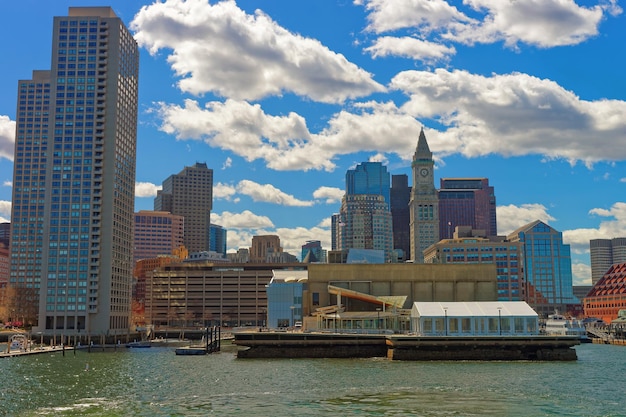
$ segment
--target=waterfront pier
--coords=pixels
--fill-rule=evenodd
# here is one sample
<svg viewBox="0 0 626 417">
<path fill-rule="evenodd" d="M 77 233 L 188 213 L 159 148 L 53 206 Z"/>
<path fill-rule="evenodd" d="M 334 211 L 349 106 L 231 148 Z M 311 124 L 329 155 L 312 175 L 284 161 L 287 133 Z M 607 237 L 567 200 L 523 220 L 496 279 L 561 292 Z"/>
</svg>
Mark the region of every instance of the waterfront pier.
<svg viewBox="0 0 626 417">
<path fill-rule="evenodd" d="M 241 348 L 237 354 L 238 358 L 354 358 L 385 357 L 391 360 L 481 360 L 485 361 L 496 360 L 527 360 L 568 361 L 577 360 L 576 351 L 572 348 L 581 343 L 576 337 L 556 337 L 542 336 L 520 337 L 460 337 L 375 334 L 309 333 L 303 332 L 235 332 L 233 343 Z"/>
</svg>

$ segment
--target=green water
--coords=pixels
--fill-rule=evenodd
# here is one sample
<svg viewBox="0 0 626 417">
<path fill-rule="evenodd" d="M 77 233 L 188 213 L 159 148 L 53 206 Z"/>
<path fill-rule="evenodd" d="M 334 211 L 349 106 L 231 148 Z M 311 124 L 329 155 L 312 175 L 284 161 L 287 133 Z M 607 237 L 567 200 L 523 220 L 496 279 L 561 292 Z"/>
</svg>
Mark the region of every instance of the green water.
<svg viewBox="0 0 626 417">
<path fill-rule="evenodd" d="M 233 348 L 226 345 L 221 353 L 204 356 L 176 356 L 172 348 L 121 349 L 117 352 L 71 352 L 0 359 L 0 416 L 240 416 L 429 416 L 626 416 L 626 346 L 585 344 L 577 347 L 579 360 L 573 362 L 394 362 L 383 359 L 303 359 L 251 360 L 237 359 Z"/>
</svg>

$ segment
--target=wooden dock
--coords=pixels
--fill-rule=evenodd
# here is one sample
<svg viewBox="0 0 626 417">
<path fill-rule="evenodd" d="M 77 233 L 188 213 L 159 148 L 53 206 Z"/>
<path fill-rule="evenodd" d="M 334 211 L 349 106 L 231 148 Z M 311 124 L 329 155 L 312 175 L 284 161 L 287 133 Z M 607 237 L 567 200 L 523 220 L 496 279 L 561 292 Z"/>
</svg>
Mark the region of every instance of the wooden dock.
<svg viewBox="0 0 626 417">
<path fill-rule="evenodd" d="M 191 356 L 204 355 L 219 351 L 220 351 L 221 347 L 221 328 L 217 326 L 206 329 L 205 340 L 205 344 L 201 345 L 182 347 L 175 349 L 175 354 L 183 356 Z"/>
</svg>

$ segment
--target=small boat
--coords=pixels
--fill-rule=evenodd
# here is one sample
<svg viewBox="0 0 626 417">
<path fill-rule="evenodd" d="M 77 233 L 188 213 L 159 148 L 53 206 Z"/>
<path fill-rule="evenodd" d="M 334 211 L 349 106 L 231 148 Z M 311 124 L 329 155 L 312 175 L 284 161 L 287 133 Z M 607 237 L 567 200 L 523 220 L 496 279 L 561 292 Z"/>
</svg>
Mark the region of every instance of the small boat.
<svg viewBox="0 0 626 417">
<path fill-rule="evenodd" d="M 205 355 L 209 352 L 208 351 L 205 347 L 193 347 L 191 346 L 187 347 L 175 348 L 175 354 L 178 355 Z"/>
<path fill-rule="evenodd" d="M 133 341 L 135 342 L 130 342 L 125 345 L 128 348 L 149 348 L 152 346 L 150 341 Z"/>
<path fill-rule="evenodd" d="M 543 329 L 543 333 L 549 336 L 575 336 L 579 338 L 581 342 L 587 342 L 592 340 L 587 336 L 587 331 L 581 320 L 566 317 L 556 312 L 555 314 L 551 314 L 545 322 Z"/>
</svg>

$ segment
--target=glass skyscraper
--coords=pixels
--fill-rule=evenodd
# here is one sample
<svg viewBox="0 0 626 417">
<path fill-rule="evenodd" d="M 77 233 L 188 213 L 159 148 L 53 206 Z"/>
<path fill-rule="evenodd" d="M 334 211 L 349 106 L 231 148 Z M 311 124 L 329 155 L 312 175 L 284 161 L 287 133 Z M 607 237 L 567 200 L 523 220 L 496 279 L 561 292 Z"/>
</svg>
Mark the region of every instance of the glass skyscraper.
<svg viewBox="0 0 626 417">
<path fill-rule="evenodd" d="M 364 162 L 352 170 L 348 170 L 346 174 L 346 193 L 342 201 L 337 230 L 337 243 L 340 250 L 353 249 L 372 249 L 384 251 L 386 261 L 390 262 L 392 258 L 393 243 L 392 222 L 390 207 L 390 177 L 386 167 L 378 162 Z"/>
<path fill-rule="evenodd" d="M 573 306 L 581 303 L 573 294 L 573 282 L 571 261 L 570 246 L 563 243 L 562 233 L 542 222 L 537 220 L 518 229 L 507 236 L 507 240 L 514 242 L 523 242 L 523 247 L 525 282 L 525 294 L 526 300 L 537 313 L 546 317 L 557 310 L 564 315 Z"/>
<path fill-rule="evenodd" d="M 34 71 L 32 79 L 19 81 L 13 186 L 11 261 L 10 284 L 33 294 L 31 302 L 38 303 L 37 330 L 47 333 L 127 334 L 129 327 L 132 273 L 133 226 L 139 55 L 137 44 L 123 23 L 109 7 L 71 7 L 67 16 L 54 18 L 51 71 Z"/>
</svg>

